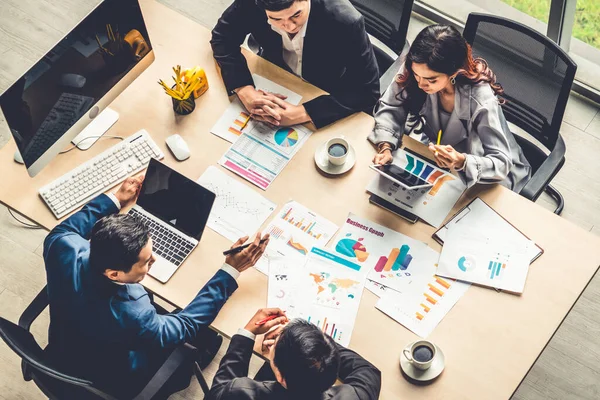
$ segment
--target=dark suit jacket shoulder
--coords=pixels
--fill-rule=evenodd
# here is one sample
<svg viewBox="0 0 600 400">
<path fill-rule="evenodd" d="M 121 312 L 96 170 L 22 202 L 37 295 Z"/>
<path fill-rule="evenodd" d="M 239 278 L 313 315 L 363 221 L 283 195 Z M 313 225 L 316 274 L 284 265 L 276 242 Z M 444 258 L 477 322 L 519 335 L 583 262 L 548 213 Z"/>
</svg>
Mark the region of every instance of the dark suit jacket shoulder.
<svg viewBox="0 0 600 400">
<path fill-rule="evenodd" d="M 306 81 L 330 93 L 303 103 L 315 126 L 319 128 L 356 112 L 363 111 L 371 112 L 379 96 L 379 72 L 373 49 L 365 30 L 364 17 L 346 0 L 311 0 L 311 7 L 304 40 L 302 70 L 302 76 Z M 253 84 L 252 78 L 245 59 L 238 48 L 250 32 L 262 49 L 261 56 L 284 69 L 289 70 L 283 59 L 282 52 L 283 47 L 281 36 L 273 30 L 267 21 L 265 11 L 256 6 L 254 0 L 235 0 L 233 4 L 225 11 L 212 32 L 211 44 L 214 56 L 221 68 L 222 76 L 228 91 L 232 94 L 234 89 Z"/>
<path fill-rule="evenodd" d="M 67 372 L 90 379 L 110 389 L 131 386 L 136 379 L 144 379 L 164 356 L 163 350 L 170 349 L 184 342 L 193 340 L 200 330 L 211 323 L 227 299 L 237 287 L 236 280 L 220 269 L 185 309 L 176 314 L 159 315 L 154 307 L 148 294 L 141 284 L 118 285 L 109 281 L 105 276 L 92 270 L 89 265 L 90 245 L 88 240 L 93 226 L 103 217 L 118 212 L 117 207 L 107 195 L 100 195 L 52 230 L 44 241 L 44 254 L 50 310 L 49 351 Z"/>
</svg>

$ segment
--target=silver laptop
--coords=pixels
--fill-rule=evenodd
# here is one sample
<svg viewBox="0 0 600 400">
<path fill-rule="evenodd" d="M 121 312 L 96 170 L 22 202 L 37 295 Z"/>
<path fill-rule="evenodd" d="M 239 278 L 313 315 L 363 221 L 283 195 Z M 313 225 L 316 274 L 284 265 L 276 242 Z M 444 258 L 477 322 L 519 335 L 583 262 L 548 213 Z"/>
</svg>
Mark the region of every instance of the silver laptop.
<svg viewBox="0 0 600 400">
<path fill-rule="evenodd" d="M 153 251 L 156 257 L 156 261 L 150 269 L 149 274 L 161 282 L 166 283 L 198 244 L 202 235 L 215 199 L 215 194 L 156 160 L 151 158 L 137 203 L 128 213 L 143 221 L 149 228 L 153 243 Z"/>
</svg>

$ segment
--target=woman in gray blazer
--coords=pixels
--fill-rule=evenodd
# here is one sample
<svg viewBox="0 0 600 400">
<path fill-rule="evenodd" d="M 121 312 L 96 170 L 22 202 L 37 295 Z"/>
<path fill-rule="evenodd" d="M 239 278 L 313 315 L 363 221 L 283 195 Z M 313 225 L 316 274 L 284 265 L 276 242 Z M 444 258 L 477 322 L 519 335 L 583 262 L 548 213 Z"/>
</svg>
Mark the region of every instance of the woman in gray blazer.
<svg viewBox="0 0 600 400">
<path fill-rule="evenodd" d="M 509 128 L 501 108 L 503 101 L 496 96 L 503 93 L 502 87 L 496 82 L 495 75 L 482 58 L 473 58 L 470 46 L 456 29 L 450 26 L 432 25 L 421 31 L 413 42 L 405 61 L 397 76 L 380 99 L 375 108 L 375 126 L 368 139 L 378 147 L 378 153 L 373 160 L 377 165 L 392 162 L 392 152 L 401 145 L 403 134 L 420 133 L 422 142 L 428 145 L 438 166 L 455 170 L 469 187 L 477 183 L 499 183 L 516 192 L 520 191 L 531 176 L 531 168 Z M 436 143 L 441 134 L 440 146 Z"/>
</svg>

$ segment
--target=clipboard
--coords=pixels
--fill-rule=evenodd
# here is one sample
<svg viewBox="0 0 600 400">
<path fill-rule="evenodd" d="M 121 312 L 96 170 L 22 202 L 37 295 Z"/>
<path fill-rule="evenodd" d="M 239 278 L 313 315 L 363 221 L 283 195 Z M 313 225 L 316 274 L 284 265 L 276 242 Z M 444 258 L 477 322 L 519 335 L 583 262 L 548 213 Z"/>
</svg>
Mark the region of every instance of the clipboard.
<svg viewBox="0 0 600 400">
<path fill-rule="evenodd" d="M 532 240 L 524 234 L 486 203 L 478 197 L 474 199 L 467 205 L 459 211 L 449 220 L 436 231 L 432 236 L 433 239 L 441 245 L 443 245 L 444 241 L 443 239 L 444 233 L 450 225 L 457 224 L 466 217 L 475 207 L 485 209 L 491 218 L 498 218 L 494 223 L 501 224 L 507 224 L 504 226 L 509 227 L 506 232 L 512 232 L 512 234 L 519 236 L 527 240 Z M 536 244 L 536 247 L 538 251 L 532 258 L 530 263 L 532 263 L 540 257 L 544 252 L 543 248 Z"/>
</svg>

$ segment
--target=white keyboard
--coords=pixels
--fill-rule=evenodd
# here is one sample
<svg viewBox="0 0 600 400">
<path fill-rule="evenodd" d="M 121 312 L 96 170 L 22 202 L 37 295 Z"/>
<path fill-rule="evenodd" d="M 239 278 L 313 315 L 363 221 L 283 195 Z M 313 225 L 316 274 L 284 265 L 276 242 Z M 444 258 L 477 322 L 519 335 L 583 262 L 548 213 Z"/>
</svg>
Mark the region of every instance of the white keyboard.
<svg viewBox="0 0 600 400">
<path fill-rule="evenodd" d="M 146 168 L 151 158 L 162 159 L 164 155 L 145 130 L 141 130 L 52 182 L 39 190 L 40 195 L 57 219 L 59 219 L 88 202 L 89 200 L 122 182 L 128 177 Z"/>
</svg>

